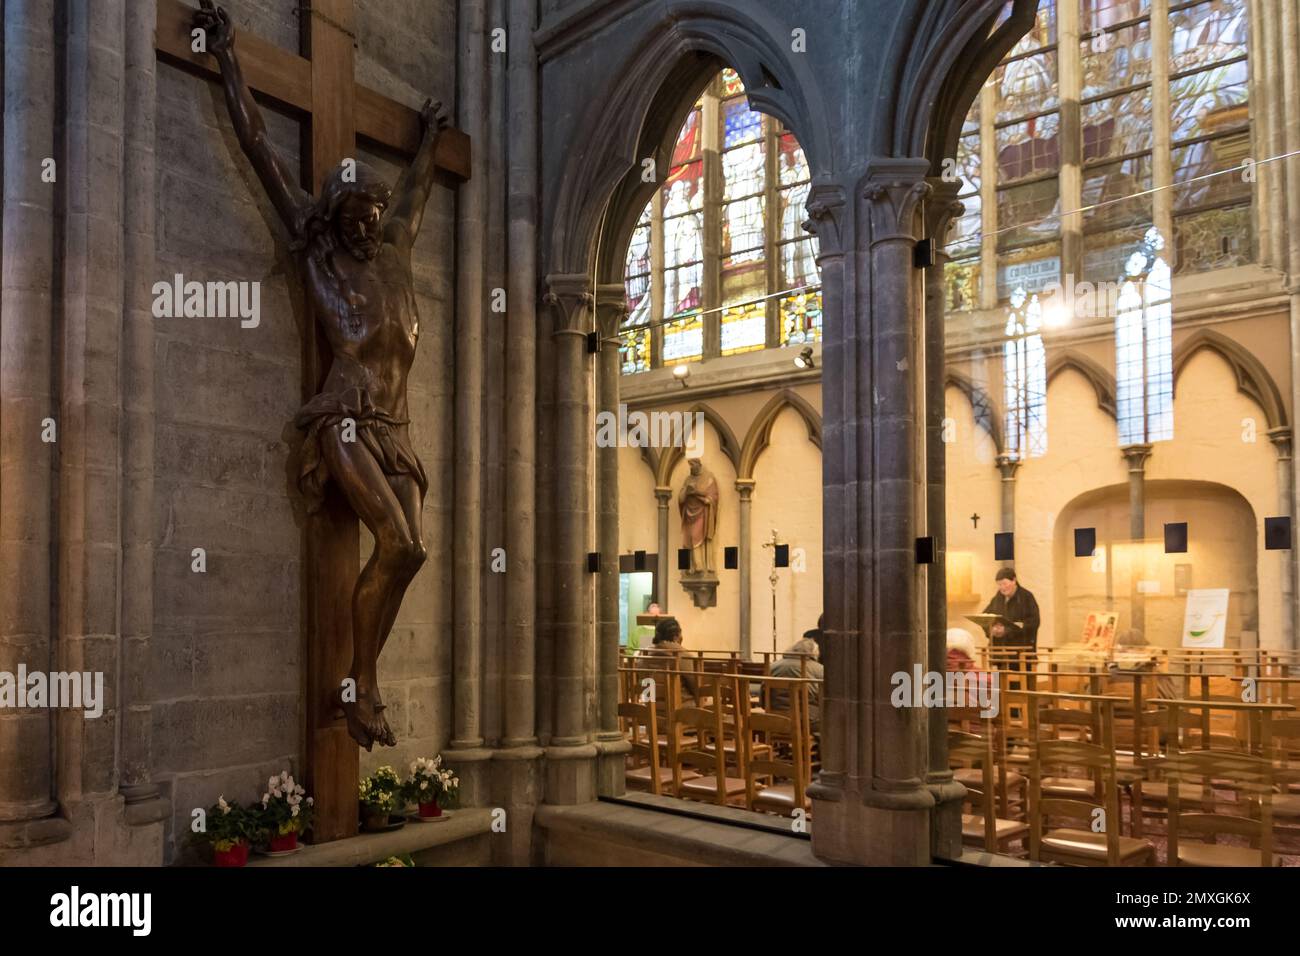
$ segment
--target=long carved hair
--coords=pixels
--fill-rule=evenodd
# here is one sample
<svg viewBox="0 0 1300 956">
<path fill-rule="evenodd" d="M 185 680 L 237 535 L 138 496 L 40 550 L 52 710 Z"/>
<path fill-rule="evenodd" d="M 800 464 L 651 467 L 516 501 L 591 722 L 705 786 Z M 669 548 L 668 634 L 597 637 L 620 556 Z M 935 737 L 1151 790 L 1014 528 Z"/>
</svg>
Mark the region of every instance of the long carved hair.
<svg viewBox="0 0 1300 956">
<path fill-rule="evenodd" d="M 353 160 L 353 167 L 342 163 L 332 171 L 323 186 L 319 198 L 309 209 L 290 244 L 290 249 L 296 252 L 305 250 L 327 274 L 335 274 L 328 255 L 336 246 L 333 225 L 340 207 L 350 196 L 359 196 L 386 210 L 391 200 L 392 189 L 375 167 L 358 160 Z M 350 168 L 356 175 L 350 180 L 343 178 Z"/>
</svg>

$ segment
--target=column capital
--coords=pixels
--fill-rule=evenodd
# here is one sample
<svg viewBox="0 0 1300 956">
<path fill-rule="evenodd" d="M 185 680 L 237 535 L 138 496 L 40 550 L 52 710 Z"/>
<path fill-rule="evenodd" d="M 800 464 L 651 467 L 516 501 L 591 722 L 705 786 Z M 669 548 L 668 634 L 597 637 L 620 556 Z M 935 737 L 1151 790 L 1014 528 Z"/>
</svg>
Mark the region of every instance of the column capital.
<svg viewBox="0 0 1300 956">
<path fill-rule="evenodd" d="M 603 341 L 607 343 L 620 343 L 619 332 L 628 315 L 626 289 L 622 283 L 604 283 L 597 286 L 594 298 L 595 320 L 597 329 Z"/>
<path fill-rule="evenodd" d="M 920 204 L 931 195 L 932 187 L 926 180 L 931 165 L 924 159 L 893 159 L 872 163 L 861 192 L 862 197 L 868 202 L 867 212 L 871 228 L 872 244 L 890 241 L 914 242 L 916 238 L 916 213 Z"/>
<path fill-rule="evenodd" d="M 755 485 L 755 480 L 751 478 L 739 478 L 735 480 L 735 487 L 742 501 L 750 501 Z"/>
<path fill-rule="evenodd" d="M 1121 452 L 1129 466 L 1130 473 L 1144 473 L 1145 465 L 1153 450 L 1152 445 L 1147 443 L 1122 446 Z"/>
<path fill-rule="evenodd" d="M 965 210 L 965 205 L 956 198 L 961 189 L 962 184 L 961 180 L 950 182 L 938 177 L 929 177 L 926 181 L 931 187 L 930 198 L 924 210 L 926 236 L 936 243 L 940 252 L 946 244 L 946 235 L 953 220 L 961 216 Z"/>
<path fill-rule="evenodd" d="M 657 486 L 654 490 L 654 494 L 661 507 L 665 507 L 671 502 L 674 493 L 671 487 L 661 486 Z"/>
<path fill-rule="evenodd" d="M 1274 446 L 1278 459 L 1291 459 L 1293 452 L 1293 434 L 1291 426 L 1283 426 L 1269 429 L 1266 434 Z"/>
<path fill-rule="evenodd" d="M 1016 473 L 1022 462 L 1019 456 L 1006 454 L 1000 454 L 995 457 L 995 462 L 1003 481 L 1013 481 L 1015 477 Z"/>
<path fill-rule="evenodd" d="M 592 309 L 595 301 L 590 277 L 585 275 L 548 275 L 545 280 L 545 290 L 542 296 L 542 302 L 553 309 L 556 321 L 555 334 L 585 334 L 589 323 L 588 314 Z"/>
<path fill-rule="evenodd" d="M 823 183 L 812 186 L 805 207 L 809 218 L 801 224 L 804 230 L 817 236 L 819 243 L 819 260 L 824 256 L 843 255 L 843 218 L 847 200 L 847 192 L 843 187 L 832 183 Z"/>
</svg>

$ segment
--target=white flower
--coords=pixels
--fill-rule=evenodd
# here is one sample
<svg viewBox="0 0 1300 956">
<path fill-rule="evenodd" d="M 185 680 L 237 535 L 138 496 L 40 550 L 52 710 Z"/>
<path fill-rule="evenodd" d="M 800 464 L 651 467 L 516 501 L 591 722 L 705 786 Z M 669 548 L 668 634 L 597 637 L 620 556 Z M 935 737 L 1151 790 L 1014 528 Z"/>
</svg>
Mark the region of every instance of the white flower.
<svg viewBox="0 0 1300 956">
<path fill-rule="evenodd" d="M 273 776 L 268 779 L 268 789 L 273 789 L 277 786 L 278 778 Z"/>
<path fill-rule="evenodd" d="M 308 806 L 314 806 L 314 798 L 310 796 L 306 797 L 306 802 Z"/>
<path fill-rule="evenodd" d="M 268 804 L 270 798 L 270 794 L 264 794 L 262 798 L 262 804 L 263 808 L 266 808 Z"/>
<path fill-rule="evenodd" d="M 296 805 L 292 807 L 291 813 L 291 817 L 297 817 L 300 811 L 300 807 Z"/>
<path fill-rule="evenodd" d="M 420 784 L 420 789 L 422 790 L 426 790 L 428 786 L 428 782 L 423 780 Z"/>
<path fill-rule="evenodd" d="M 218 799 L 217 804 L 223 814 L 228 814 L 230 811 L 230 805 L 224 800 L 224 796 L 220 795 Z"/>
</svg>

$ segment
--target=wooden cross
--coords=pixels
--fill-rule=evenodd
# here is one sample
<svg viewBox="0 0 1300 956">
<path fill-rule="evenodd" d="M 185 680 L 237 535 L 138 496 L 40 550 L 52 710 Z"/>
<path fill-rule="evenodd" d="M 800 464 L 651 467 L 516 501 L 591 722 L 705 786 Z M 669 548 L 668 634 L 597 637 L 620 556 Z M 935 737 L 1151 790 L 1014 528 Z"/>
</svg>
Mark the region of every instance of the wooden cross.
<svg viewBox="0 0 1300 956">
<path fill-rule="evenodd" d="M 354 82 L 354 13 L 352 0 L 307 0 L 300 4 L 302 57 L 241 30 L 235 40 L 247 85 L 260 102 L 299 117 L 308 127 L 300 176 L 305 189 L 315 195 L 330 172 L 344 159 L 355 156 L 357 143 L 411 158 L 421 142 L 420 113 Z M 328 698 L 352 665 L 351 598 L 359 570 L 359 531 L 357 518 L 333 488 L 320 512 L 310 520 L 305 537 L 304 585 L 306 590 L 307 695 L 304 761 L 307 791 L 315 798 L 314 841 L 323 842 L 353 836 L 357 832 L 359 751 L 341 720 L 336 720 Z M 216 82 L 221 78 L 214 58 L 192 50 L 194 9 L 177 0 L 157 0 L 156 51 L 161 60 Z M 329 370 L 332 355 L 312 316 L 307 318 L 302 351 L 302 389 L 304 401 L 317 393 Z M 440 137 L 435 158 L 443 185 L 454 185 L 470 176 L 470 139 L 461 131 L 447 128 Z"/>
<path fill-rule="evenodd" d="M 971 519 L 973 523 L 973 527 L 977 529 L 978 527 L 978 522 L 981 516 L 978 515 L 978 513 L 972 513 Z"/>
</svg>

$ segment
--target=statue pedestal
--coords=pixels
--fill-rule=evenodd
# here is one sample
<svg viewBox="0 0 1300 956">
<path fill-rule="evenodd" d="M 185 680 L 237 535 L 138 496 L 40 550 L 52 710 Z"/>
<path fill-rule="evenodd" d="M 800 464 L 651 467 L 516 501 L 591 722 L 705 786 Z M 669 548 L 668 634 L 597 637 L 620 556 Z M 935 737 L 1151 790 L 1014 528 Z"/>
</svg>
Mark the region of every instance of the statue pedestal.
<svg viewBox="0 0 1300 956">
<path fill-rule="evenodd" d="M 690 594 L 696 608 L 707 608 L 716 606 L 716 592 L 719 580 L 715 572 L 709 571 L 689 571 L 681 573 L 681 584 L 684 590 Z"/>
</svg>

